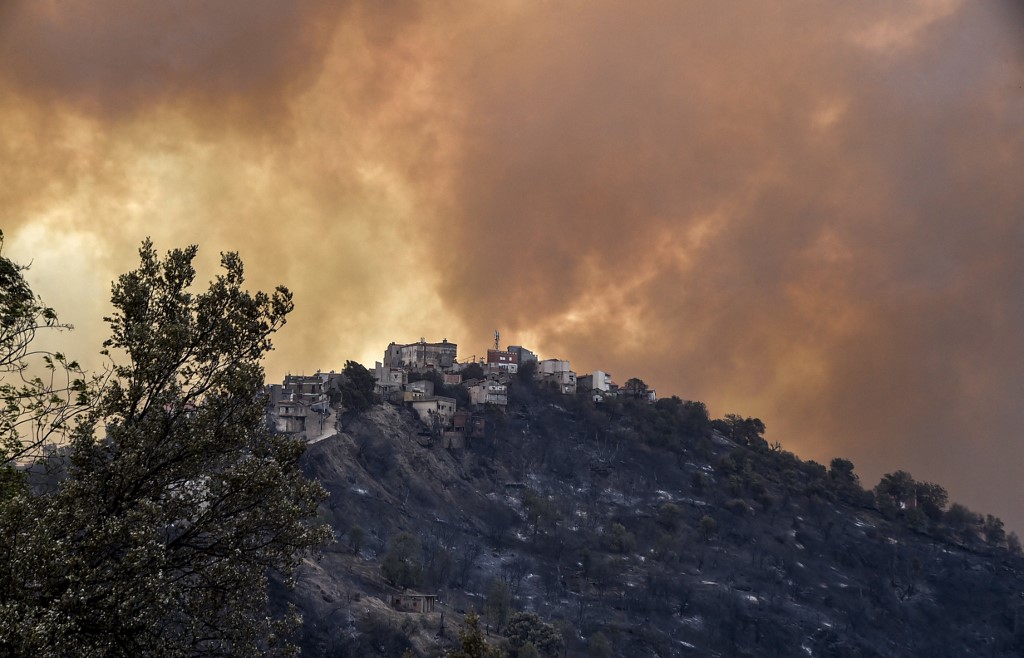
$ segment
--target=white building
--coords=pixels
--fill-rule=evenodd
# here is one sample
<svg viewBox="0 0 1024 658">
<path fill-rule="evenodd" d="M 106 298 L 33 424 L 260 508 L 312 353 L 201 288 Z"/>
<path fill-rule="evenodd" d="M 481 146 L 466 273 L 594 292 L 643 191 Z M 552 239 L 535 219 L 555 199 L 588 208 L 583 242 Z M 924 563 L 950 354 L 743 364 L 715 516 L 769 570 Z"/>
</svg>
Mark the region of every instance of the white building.
<svg viewBox="0 0 1024 658">
<path fill-rule="evenodd" d="M 561 394 L 575 394 L 577 389 L 576 373 L 571 370 L 568 360 L 552 359 L 547 359 L 539 362 L 535 378 L 541 381 L 548 381 L 553 383 L 558 386 Z"/>
<path fill-rule="evenodd" d="M 581 390 L 591 390 L 606 393 L 610 391 L 612 382 L 610 373 L 599 370 L 595 370 L 594 372 L 586 376 L 578 377 L 578 385 Z"/>
</svg>

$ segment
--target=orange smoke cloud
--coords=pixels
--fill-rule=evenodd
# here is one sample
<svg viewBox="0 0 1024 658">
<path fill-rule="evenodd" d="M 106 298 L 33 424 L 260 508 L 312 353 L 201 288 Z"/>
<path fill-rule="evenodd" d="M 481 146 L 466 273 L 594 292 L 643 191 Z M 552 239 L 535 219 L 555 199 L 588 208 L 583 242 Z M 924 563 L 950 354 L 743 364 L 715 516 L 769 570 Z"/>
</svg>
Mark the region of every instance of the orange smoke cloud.
<svg viewBox="0 0 1024 658">
<path fill-rule="evenodd" d="M 1021 166 L 1024 162 L 1024 95 L 1019 12 L 1006 5 L 948 0 L 840 5 L 815 3 L 494 3 L 476 6 L 416 3 L 254 2 L 141 4 L 108 2 L 9 2 L 0 9 L 0 166 L 0 219 L 22 260 L 35 259 L 35 285 L 78 324 L 84 351 L 103 334 L 94 317 L 112 277 L 132 265 L 135 246 L 148 233 L 162 246 L 198 241 L 210 262 L 217 249 L 240 249 L 256 288 L 283 282 L 295 289 L 298 308 L 269 364 L 270 373 L 340 367 L 344 357 L 372 361 L 389 341 L 448 336 L 467 355 L 484 349 L 495 326 L 511 341 L 572 360 L 578 371 L 607 368 L 621 381 L 637 374 L 666 394 L 706 400 L 714 413 L 740 412 L 762 417 L 772 438 L 808 458 L 850 457 L 871 485 L 882 472 L 902 468 L 950 487 L 954 498 L 1024 526 L 1014 506 L 1024 364 Z"/>
</svg>

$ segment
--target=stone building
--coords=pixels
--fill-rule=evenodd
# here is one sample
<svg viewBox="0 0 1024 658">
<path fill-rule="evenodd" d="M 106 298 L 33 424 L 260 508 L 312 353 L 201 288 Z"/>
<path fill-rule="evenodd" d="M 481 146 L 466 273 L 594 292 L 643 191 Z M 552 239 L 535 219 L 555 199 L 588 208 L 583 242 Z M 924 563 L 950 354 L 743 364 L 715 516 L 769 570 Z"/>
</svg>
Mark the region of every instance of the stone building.
<svg viewBox="0 0 1024 658">
<path fill-rule="evenodd" d="M 391 342 L 385 351 L 383 365 L 388 367 L 412 369 L 435 368 L 441 370 L 451 368 L 457 358 L 457 345 L 444 339 L 439 343 L 427 343 L 422 337 L 420 342 L 402 345 Z"/>
</svg>

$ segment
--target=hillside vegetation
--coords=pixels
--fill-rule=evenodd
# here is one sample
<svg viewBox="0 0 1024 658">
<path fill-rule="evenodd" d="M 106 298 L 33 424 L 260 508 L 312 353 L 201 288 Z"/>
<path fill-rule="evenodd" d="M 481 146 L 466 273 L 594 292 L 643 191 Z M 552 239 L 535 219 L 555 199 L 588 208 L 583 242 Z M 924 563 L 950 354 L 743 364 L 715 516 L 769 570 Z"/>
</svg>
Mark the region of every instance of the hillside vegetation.
<svg viewBox="0 0 1024 658">
<path fill-rule="evenodd" d="M 301 567 L 297 589 L 275 591 L 275 604 L 296 603 L 306 615 L 301 643 L 306 655 L 438 656 L 455 646 L 465 613 L 479 611 L 484 636 L 511 656 L 923 656 L 1020 655 L 1024 650 L 1024 569 L 1015 535 L 1006 536 L 999 521 L 948 503 L 944 489 L 901 472 L 888 475 L 873 492 L 863 490 L 849 461 L 836 458 L 827 469 L 765 442 L 761 421 L 733 416 L 711 421 L 702 403 L 669 398 L 651 404 L 619 398 L 595 405 L 587 396 L 563 396 L 525 380 L 513 382 L 509 407 L 487 409 L 488 436 L 452 451 L 429 439 L 410 410 L 384 403 L 344 418 L 344 432 L 309 446 L 303 468 L 331 493 L 318 511 L 338 540 Z M 403 588 L 438 596 L 436 610 L 425 614 L 395 611 L 388 602 Z"/>
</svg>

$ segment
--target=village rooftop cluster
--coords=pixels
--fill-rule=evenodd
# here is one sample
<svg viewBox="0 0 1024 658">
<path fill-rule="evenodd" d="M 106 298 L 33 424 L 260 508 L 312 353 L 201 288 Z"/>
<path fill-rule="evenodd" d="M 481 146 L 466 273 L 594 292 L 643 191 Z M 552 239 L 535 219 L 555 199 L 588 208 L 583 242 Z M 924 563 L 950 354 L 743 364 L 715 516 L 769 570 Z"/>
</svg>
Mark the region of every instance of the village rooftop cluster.
<svg viewBox="0 0 1024 658">
<path fill-rule="evenodd" d="M 572 370 L 568 360 L 553 358 L 541 360 L 532 350 L 516 345 L 500 349 L 499 334 L 495 332 L 494 349 L 488 349 L 485 358 L 458 361 L 457 344 L 444 339 L 440 342 L 428 343 L 425 339 L 409 344 L 390 343 L 372 372 L 375 379 L 374 391 L 382 400 L 411 407 L 428 430 L 446 439 L 446 445 L 464 445 L 465 438 L 483 436 L 484 420 L 479 411 L 486 405 L 507 406 L 508 390 L 520 369 L 532 363 L 532 377 L 539 385 L 553 388 L 566 396 L 588 391 L 595 403 L 601 403 L 608 397 L 623 395 L 653 402 L 656 398 L 656 390 L 645 387 L 618 387 L 607 371 L 598 370 L 580 377 Z M 282 383 L 268 386 L 268 425 L 274 432 L 295 435 L 314 442 L 341 431 L 342 392 L 343 374 L 332 372 L 308 375 L 287 375 Z M 462 386 L 468 393 L 471 407 L 460 409 L 455 398 L 437 394 L 435 382 L 448 386 Z"/>
</svg>

